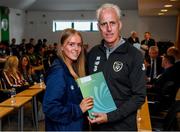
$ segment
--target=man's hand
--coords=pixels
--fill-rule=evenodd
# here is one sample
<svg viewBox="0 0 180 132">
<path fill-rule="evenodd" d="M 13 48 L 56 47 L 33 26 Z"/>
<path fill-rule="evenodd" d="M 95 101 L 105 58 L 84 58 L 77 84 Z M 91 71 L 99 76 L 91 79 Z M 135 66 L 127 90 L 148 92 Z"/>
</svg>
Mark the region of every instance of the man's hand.
<svg viewBox="0 0 180 132">
<path fill-rule="evenodd" d="M 95 117 L 92 119 L 88 117 L 88 120 L 91 122 L 89 123 L 93 123 L 91 124 L 95 123 L 99 124 L 108 122 L 107 115 L 106 113 L 93 113 L 91 114 Z"/>
</svg>

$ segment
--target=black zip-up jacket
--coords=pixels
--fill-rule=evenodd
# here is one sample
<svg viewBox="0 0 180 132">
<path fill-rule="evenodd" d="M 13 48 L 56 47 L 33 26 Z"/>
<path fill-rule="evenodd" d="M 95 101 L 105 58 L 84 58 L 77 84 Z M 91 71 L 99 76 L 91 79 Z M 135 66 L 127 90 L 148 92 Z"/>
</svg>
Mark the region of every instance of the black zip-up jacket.
<svg viewBox="0 0 180 132">
<path fill-rule="evenodd" d="M 117 110 L 107 113 L 108 121 L 108 123 L 107 123 L 96 125 L 93 124 L 92 127 L 93 130 L 98 130 L 109 131 L 107 130 L 115 131 L 119 130 L 117 131 L 137 130 L 136 117 L 137 113 L 137 109 L 144 103 L 146 94 L 145 83 L 145 69 L 143 61 L 143 57 L 141 52 L 130 44 L 125 40 L 125 43 L 122 44 L 116 49 L 111 53 L 108 59 L 106 57 L 106 49 L 104 46 L 103 42 L 99 45 L 98 45 L 91 49 L 91 50 L 88 54 L 88 70 L 89 74 L 90 74 L 102 71 L 104 75 L 113 98 L 117 107 Z"/>
</svg>

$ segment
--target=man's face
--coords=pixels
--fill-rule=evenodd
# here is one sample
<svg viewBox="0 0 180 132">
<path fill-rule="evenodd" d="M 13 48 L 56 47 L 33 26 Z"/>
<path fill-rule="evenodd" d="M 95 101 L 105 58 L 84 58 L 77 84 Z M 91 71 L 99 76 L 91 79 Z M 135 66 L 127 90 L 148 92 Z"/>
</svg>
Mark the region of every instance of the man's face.
<svg viewBox="0 0 180 132">
<path fill-rule="evenodd" d="M 161 65 L 164 69 L 165 68 L 167 61 L 165 57 L 162 57 L 162 61 Z"/>
<path fill-rule="evenodd" d="M 149 52 L 149 56 L 154 59 L 157 58 L 158 55 L 158 51 L 154 50 L 150 50 Z"/>
<path fill-rule="evenodd" d="M 103 10 L 102 11 L 100 15 L 100 20 L 98 24 L 98 26 L 102 36 L 106 42 L 107 46 L 109 47 L 113 47 L 118 43 L 119 39 L 120 31 L 121 27 L 121 23 L 115 11 L 113 10 L 115 9 L 108 8 Z"/>
<path fill-rule="evenodd" d="M 149 40 L 151 36 L 150 35 L 149 33 L 145 33 L 144 36 L 145 39 L 148 40 Z"/>
</svg>

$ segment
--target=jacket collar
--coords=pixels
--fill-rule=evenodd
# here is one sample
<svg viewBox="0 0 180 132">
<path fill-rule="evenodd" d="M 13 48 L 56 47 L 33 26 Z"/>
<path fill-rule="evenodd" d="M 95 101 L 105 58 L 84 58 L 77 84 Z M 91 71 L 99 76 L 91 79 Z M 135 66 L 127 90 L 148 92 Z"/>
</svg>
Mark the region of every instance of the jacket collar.
<svg viewBox="0 0 180 132">
<path fill-rule="evenodd" d="M 112 52 L 119 53 L 126 53 L 128 50 L 128 46 L 129 44 L 125 38 L 121 38 L 124 40 L 124 43 L 120 44 L 115 50 L 115 51 Z M 105 54 L 106 51 L 106 47 L 104 46 L 105 42 L 104 38 L 101 42 L 100 46 L 99 47 Z"/>
</svg>

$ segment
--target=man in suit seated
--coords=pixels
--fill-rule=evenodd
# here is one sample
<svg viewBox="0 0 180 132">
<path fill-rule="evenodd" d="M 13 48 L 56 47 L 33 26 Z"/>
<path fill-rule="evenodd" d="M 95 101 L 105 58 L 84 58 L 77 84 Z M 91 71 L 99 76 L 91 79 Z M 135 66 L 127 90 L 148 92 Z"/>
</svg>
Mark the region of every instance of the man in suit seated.
<svg viewBox="0 0 180 132">
<path fill-rule="evenodd" d="M 157 46 L 151 46 L 149 49 L 149 56 L 150 57 L 146 58 L 146 60 L 149 65 L 147 66 L 146 75 L 148 78 L 148 83 L 152 84 L 154 79 L 163 72 L 163 69 L 161 64 L 162 62 L 162 58 L 157 54 L 159 54 L 159 50 Z"/>
<path fill-rule="evenodd" d="M 175 98 L 178 88 L 179 83 L 175 80 L 178 80 L 179 77 L 178 77 L 175 66 L 174 67 L 175 60 L 173 56 L 164 55 L 162 59 L 162 67 L 165 69 L 164 72 L 154 79 L 154 81 L 151 89 L 148 90 L 147 93 L 149 97 L 149 101 L 150 99 L 151 94 L 148 93 L 154 93 L 154 97 L 152 98 L 156 99 L 154 100 L 159 102 L 159 103 L 153 107 L 153 106 L 150 105 L 150 111 L 157 112 L 161 110 L 168 110 L 168 108 L 172 105 L 175 100 Z"/>
<path fill-rule="evenodd" d="M 180 75 L 180 51 L 178 50 L 179 49 L 173 46 L 169 48 L 168 47 L 167 54 L 174 57 L 175 58 L 175 62 L 174 66 L 177 77 L 175 78 L 177 78 L 176 83 L 179 84 L 178 88 L 179 86 L 180 88 L 180 80 L 178 76 Z"/>
<path fill-rule="evenodd" d="M 137 43 L 141 43 L 139 41 L 138 35 L 137 37 L 137 32 L 135 31 L 133 31 L 132 30 L 131 35 L 128 39 L 129 43 L 133 45 L 133 44 Z"/>
</svg>

